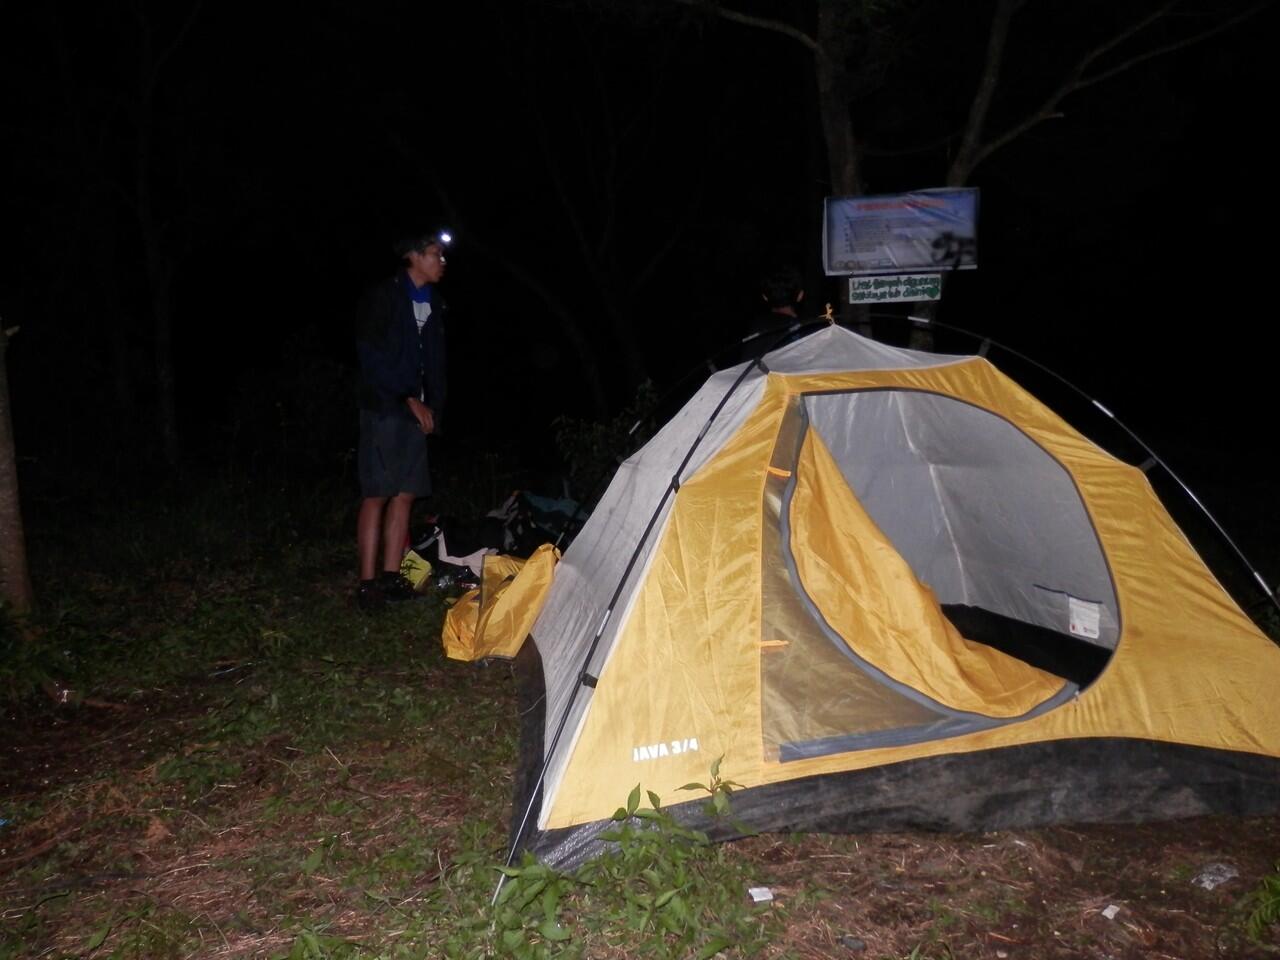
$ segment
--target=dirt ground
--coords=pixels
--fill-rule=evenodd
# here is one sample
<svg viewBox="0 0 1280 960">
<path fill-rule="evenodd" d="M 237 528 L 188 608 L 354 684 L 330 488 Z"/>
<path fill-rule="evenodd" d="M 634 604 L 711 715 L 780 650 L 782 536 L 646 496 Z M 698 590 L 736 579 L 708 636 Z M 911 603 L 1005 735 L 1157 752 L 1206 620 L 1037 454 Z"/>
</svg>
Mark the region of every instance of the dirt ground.
<svg viewBox="0 0 1280 960">
<path fill-rule="evenodd" d="M 921 956 L 967 958 L 1093 958 L 1111 960 L 1138 958 L 1238 958 L 1276 956 L 1278 951 L 1246 942 L 1238 935 L 1238 902 L 1273 867 L 1280 848 L 1280 818 L 1205 818 L 1164 824 L 1080 826 L 975 835 L 888 834 L 853 837 L 756 838 L 744 843 L 744 854 L 760 862 L 784 902 L 810 884 L 822 887 L 828 894 L 793 910 L 787 936 L 802 957 L 905 956 L 921 945 Z M 1197 885 L 1195 879 L 1217 864 L 1233 877 L 1209 890 Z"/>
<path fill-rule="evenodd" d="M 155 774 L 156 759 L 172 751 L 193 708 L 193 698 L 158 695 L 148 706 L 56 708 L 6 716 L 0 762 L 0 933 L 30 948 L 0 956 L 91 956 L 85 937 L 103 918 L 142 903 L 180 910 L 201 933 L 201 942 L 142 956 L 248 957 L 287 953 L 291 937 L 278 926 L 281 914 L 326 911 L 333 929 L 357 939 L 370 922 L 319 869 L 305 885 L 284 886 L 258 916 L 248 901 L 261 896 L 264 853 L 292 839 L 303 845 L 328 830 L 322 816 L 338 804 L 357 804 L 368 830 L 351 842 L 373 846 L 410 828 L 448 838 L 467 816 L 483 815 L 475 799 L 440 777 L 388 776 L 380 762 L 397 744 L 363 743 L 356 757 L 302 759 L 283 742 L 261 742 L 246 751 L 235 785 L 216 808 L 185 805 Z M 1280 956 L 1277 926 L 1262 945 L 1242 936 L 1243 899 L 1280 862 L 1280 817 L 1247 819 L 1207 818 L 1162 824 L 1078 826 L 976 835 L 897 834 L 760 836 L 734 843 L 731 856 L 744 858 L 759 885 L 770 888 L 784 931 L 765 954 L 803 958 L 970 958 L 984 960 L 1263 958 Z M 260 811 L 291 782 L 305 784 L 325 801 L 312 812 L 264 818 Z M 429 861 L 414 866 L 413 883 L 427 890 L 447 865 L 452 841 L 436 843 Z M 31 925 L 48 897 L 64 902 L 56 921 Z M 1203 885 L 1206 872 L 1221 879 L 1210 889 Z M 38 817 L 23 819 L 23 809 L 40 810 Z"/>
</svg>

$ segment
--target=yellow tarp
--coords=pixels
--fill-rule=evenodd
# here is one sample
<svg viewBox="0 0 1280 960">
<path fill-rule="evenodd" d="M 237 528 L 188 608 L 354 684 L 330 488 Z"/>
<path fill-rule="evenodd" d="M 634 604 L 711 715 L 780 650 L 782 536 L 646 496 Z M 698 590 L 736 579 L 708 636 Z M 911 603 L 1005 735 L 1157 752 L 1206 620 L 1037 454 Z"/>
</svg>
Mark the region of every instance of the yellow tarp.
<svg viewBox="0 0 1280 960">
<path fill-rule="evenodd" d="M 464 594 L 446 615 L 442 635 L 445 655 L 452 659 L 474 661 L 490 657 L 514 658 L 532 628 L 551 584 L 560 553 L 552 544 L 543 544 L 526 560 L 499 554 L 484 557 L 480 587 Z"/>
</svg>

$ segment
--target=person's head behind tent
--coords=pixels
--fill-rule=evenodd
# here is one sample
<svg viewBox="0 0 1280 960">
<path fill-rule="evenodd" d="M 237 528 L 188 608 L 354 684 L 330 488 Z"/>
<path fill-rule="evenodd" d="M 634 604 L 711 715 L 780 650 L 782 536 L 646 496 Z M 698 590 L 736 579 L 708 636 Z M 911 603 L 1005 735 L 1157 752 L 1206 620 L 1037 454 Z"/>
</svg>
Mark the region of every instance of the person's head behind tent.
<svg viewBox="0 0 1280 960">
<path fill-rule="evenodd" d="M 798 269 L 790 264 L 783 264 L 775 268 L 765 275 L 761 284 L 761 295 L 770 312 L 793 317 L 799 316 L 797 309 L 805 294 L 802 278 Z"/>
<path fill-rule="evenodd" d="M 779 335 L 786 328 L 799 327 L 799 308 L 804 298 L 803 280 L 799 269 L 788 261 L 778 262 L 761 277 L 759 289 L 764 308 L 754 312 L 747 326 L 747 332 L 739 348 L 739 361 L 758 359 L 768 350 L 781 346 L 791 335 L 779 340 Z"/>
</svg>

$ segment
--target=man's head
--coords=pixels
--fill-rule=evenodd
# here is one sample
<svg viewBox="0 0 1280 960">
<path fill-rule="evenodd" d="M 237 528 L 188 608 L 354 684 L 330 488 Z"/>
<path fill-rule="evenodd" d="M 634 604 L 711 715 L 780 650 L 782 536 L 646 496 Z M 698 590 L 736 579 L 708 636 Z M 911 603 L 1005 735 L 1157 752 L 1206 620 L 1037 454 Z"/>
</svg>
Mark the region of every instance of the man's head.
<svg viewBox="0 0 1280 960">
<path fill-rule="evenodd" d="M 770 310 L 777 312 L 788 312 L 794 316 L 795 309 L 805 296 L 800 271 L 790 264 L 780 266 L 765 276 L 761 285 L 761 294 Z"/>
<path fill-rule="evenodd" d="M 445 250 L 451 239 L 447 232 L 434 232 L 407 237 L 396 243 L 396 252 L 404 260 L 411 278 L 419 287 L 425 283 L 435 283 L 440 281 L 444 274 L 446 262 Z"/>
</svg>

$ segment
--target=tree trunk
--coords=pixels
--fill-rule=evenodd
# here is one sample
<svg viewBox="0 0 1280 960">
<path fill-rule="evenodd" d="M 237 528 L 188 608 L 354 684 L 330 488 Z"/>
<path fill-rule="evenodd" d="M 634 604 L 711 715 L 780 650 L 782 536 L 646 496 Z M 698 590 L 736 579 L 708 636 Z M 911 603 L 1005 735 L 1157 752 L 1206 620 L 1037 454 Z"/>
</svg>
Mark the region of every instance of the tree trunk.
<svg viewBox="0 0 1280 960">
<path fill-rule="evenodd" d="M 827 148 L 832 194 L 839 196 L 860 195 L 863 189 L 859 155 L 844 89 L 843 59 L 839 52 L 843 47 L 843 38 L 838 35 L 837 6 L 832 0 L 824 0 L 818 6 L 818 29 L 815 65 L 820 115 Z"/>
<path fill-rule="evenodd" d="M 834 0 L 820 0 L 818 5 L 817 46 L 814 55 L 819 110 L 827 152 L 830 177 L 830 194 L 834 196 L 856 196 L 863 194 L 860 151 L 854 135 L 848 100 L 845 94 L 843 58 L 844 40 L 839 34 L 838 5 Z M 871 319 L 869 306 L 849 304 L 846 294 L 848 281 L 841 279 L 839 286 L 837 311 L 843 322 L 865 336 L 871 336 Z"/>
<path fill-rule="evenodd" d="M 984 64 L 973 98 L 959 148 L 946 174 L 945 185 L 949 187 L 962 187 L 966 185 L 981 154 L 988 115 L 999 81 L 1002 62 L 1012 20 L 1022 0 L 999 0 L 988 35 L 988 42 Z M 934 349 L 935 340 L 932 328 L 913 324 L 909 334 L 909 347 L 930 352 Z M 913 305 L 912 314 L 930 321 L 936 319 L 941 300 Z M 944 294 L 950 275 L 948 271 L 941 276 L 941 292 Z"/>
<path fill-rule="evenodd" d="M 9 334 L 0 322 L 0 598 L 19 614 L 28 612 L 33 607 L 33 592 L 28 569 L 24 529 L 21 512 L 15 450 L 13 438 L 7 375 L 7 350 Z"/>
</svg>

